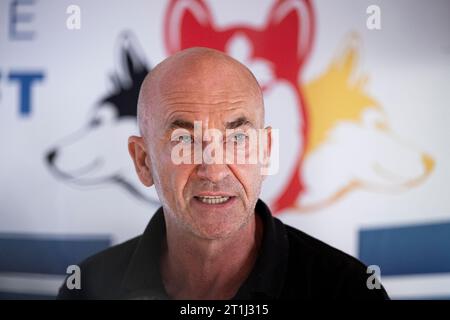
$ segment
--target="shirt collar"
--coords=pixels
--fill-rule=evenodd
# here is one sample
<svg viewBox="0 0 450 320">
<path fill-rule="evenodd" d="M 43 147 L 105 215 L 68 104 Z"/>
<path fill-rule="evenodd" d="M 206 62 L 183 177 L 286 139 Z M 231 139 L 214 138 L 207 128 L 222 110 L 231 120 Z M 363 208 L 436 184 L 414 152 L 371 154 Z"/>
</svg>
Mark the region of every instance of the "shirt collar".
<svg viewBox="0 0 450 320">
<path fill-rule="evenodd" d="M 284 277 L 287 270 L 289 245 L 284 227 L 281 221 L 272 217 L 270 210 L 263 201 L 258 200 L 254 211 L 260 216 L 263 227 L 263 234 L 259 253 L 254 266 L 249 276 L 244 282 L 233 299 L 275 299 L 280 296 L 284 283 Z M 122 281 L 123 293 L 123 298 L 132 299 L 168 299 L 162 280 L 160 270 L 160 260 L 162 244 L 165 238 L 166 230 L 163 210 L 161 206 L 155 213 L 139 241 Z"/>
</svg>

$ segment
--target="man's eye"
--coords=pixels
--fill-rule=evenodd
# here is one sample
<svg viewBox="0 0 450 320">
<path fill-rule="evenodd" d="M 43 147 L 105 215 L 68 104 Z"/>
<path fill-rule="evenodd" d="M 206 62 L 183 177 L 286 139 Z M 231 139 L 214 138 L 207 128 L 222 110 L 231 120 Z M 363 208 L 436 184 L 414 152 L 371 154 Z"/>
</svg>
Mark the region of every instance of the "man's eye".
<svg viewBox="0 0 450 320">
<path fill-rule="evenodd" d="M 247 136 L 246 134 L 242 133 L 237 133 L 233 135 L 232 136 L 232 142 L 234 142 L 238 144 L 240 144 L 244 142 L 246 140 Z"/>
<path fill-rule="evenodd" d="M 193 141 L 192 137 L 189 135 L 183 135 L 178 137 L 178 141 L 183 143 L 188 144 L 192 143 Z"/>
</svg>

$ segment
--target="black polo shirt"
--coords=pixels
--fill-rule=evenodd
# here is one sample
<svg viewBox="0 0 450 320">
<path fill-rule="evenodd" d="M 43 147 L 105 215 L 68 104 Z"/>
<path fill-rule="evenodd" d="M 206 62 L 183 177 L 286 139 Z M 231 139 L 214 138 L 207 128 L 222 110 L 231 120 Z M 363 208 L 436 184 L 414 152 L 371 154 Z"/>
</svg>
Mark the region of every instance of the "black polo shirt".
<svg viewBox="0 0 450 320">
<path fill-rule="evenodd" d="M 356 259 L 292 227 L 285 225 L 278 219 L 273 217 L 269 209 L 262 201 L 258 200 L 255 211 L 261 218 L 263 227 L 263 235 L 259 253 L 253 268 L 233 299 L 312 299 L 316 298 L 345 299 L 389 299 L 384 288 L 370 290 L 366 284 L 369 276 L 366 266 Z M 119 245 L 114 246 L 91 257 L 81 263 L 81 289 L 67 289 L 64 283 L 59 292 L 58 298 L 65 299 L 169 299 L 163 286 L 159 264 L 162 244 L 165 238 L 165 225 L 163 209 L 159 208 L 153 217 L 142 235 Z"/>
</svg>

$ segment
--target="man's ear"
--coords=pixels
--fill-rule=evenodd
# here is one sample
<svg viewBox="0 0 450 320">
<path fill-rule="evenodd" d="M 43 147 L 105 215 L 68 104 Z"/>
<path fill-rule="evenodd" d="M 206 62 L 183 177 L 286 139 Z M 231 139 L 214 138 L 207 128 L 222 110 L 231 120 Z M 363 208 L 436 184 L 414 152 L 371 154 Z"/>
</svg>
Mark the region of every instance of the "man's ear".
<svg viewBox="0 0 450 320">
<path fill-rule="evenodd" d="M 267 147 L 267 156 L 270 158 L 271 153 L 272 149 L 272 128 L 273 127 L 269 126 L 266 128 L 267 134 L 267 140 L 268 138 Z"/>
<path fill-rule="evenodd" d="M 145 186 L 149 187 L 153 185 L 153 180 L 150 168 L 150 160 L 143 137 L 133 136 L 128 137 L 128 147 L 129 153 L 133 161 L 135 168 L 137 174 L 140 180 Z"/>
<path fill-rule="evenodd" d="M 269 168 L 271 164 L 271 160 L 272 142 L 272 127 L 269 126 L 264 129 L 265 140 L 262 145 L 264 149 L 263 152 L 264 157 L 263 162 L 263 166 L 264 170 L 262 171 L 264 172 L 263 176 L 264 180 L 266 176 L 269 171 Z"/>
</svg>

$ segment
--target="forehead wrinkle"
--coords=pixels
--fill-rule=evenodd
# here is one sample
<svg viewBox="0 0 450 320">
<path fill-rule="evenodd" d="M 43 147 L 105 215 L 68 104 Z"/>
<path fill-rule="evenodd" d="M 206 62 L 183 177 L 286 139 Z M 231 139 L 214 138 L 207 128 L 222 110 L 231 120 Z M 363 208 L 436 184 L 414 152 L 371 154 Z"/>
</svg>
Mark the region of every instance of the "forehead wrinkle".
<svg viewBox="0 0 450 320">
<path fill-rule="evenodd" d="M 220 91 L 216 90 L 207 92 L 199 90 L 176 90 L 172 89 L 162 94 L 159 96 L 164 97 L 183 98 L 187 96 L 196 96 L 210 98 L 222 98 L 226 97 L 233 98 L 252 98 L 255 96 L 249 94 L 249 91 L 243 90 L 226 90 Z"/>
<path fill-rule="evenodd" d="M 203 102 L 207 103 L 216 104 L 220 103 L 220 101 L 228 102 L 232 103 L 236 101 L 254 100 L 258 96 L 255 92 L 251 92 L 247 90 L 215 90 L 206 92 L 199 90 L 178 90 L 171 88 L 170 90 L 166 90 L 164 93 L 160 92 L 159 99 L 159 103 L 164 103 L 167 101 L 176 100 L 187 101 L 191 100 L 195 100 L 195 102 Z"/>
<path fill-rule="evenodd" d="M 207 112 L 204 111 L 206 110 L 198 110 L 194 111 L 188 110 L 175 110 L 171 112 L 168 113 L 166 118 L 165 121 L 165 127 L 167 127 L 176 119 L 181 119 L 186 121 L 190 121 L 186 115 L 187 114 L 192 114 L 207 113 L 208 115 L 212 113 L 220 113 L 226 111 L 232 111 L 236 110 L 241 111 L 245 111 L 240 108 L 232 107 L 225 109 L 217 110 L 211 110 Z M 248 119 L 247 112 L 242 112 L 245 115 Z M 193 119 L 193 121 L 198 121 L 197 119 Z"/>
<path fill-rule="evenodd" d="M 244 104 L 245 102 L 244 100 L 228 101 L 205 102 L 201 102 L 196 100 L 194 101 L 177 101 L 169 102 L 164 104 L 165 108 L 168 109 L 176 108 L 182 106 L 204 106 L 206 107 L 201 109 L 197 108 L 196 110 L 189 109 L 184 111 L 189 112 L 205 112 L 209 111 L 210 108 L 206 108 L 207 106 L 216 107 L 216 111 L 228 111 L 228 110 L 236 108 L 237 107 L 225 107 L 228 105 L 235 105 Z M 219 105 L 225 105 L 221 108 L 220 108 L 216 106 L 221 106 Z"/>
</svg>

